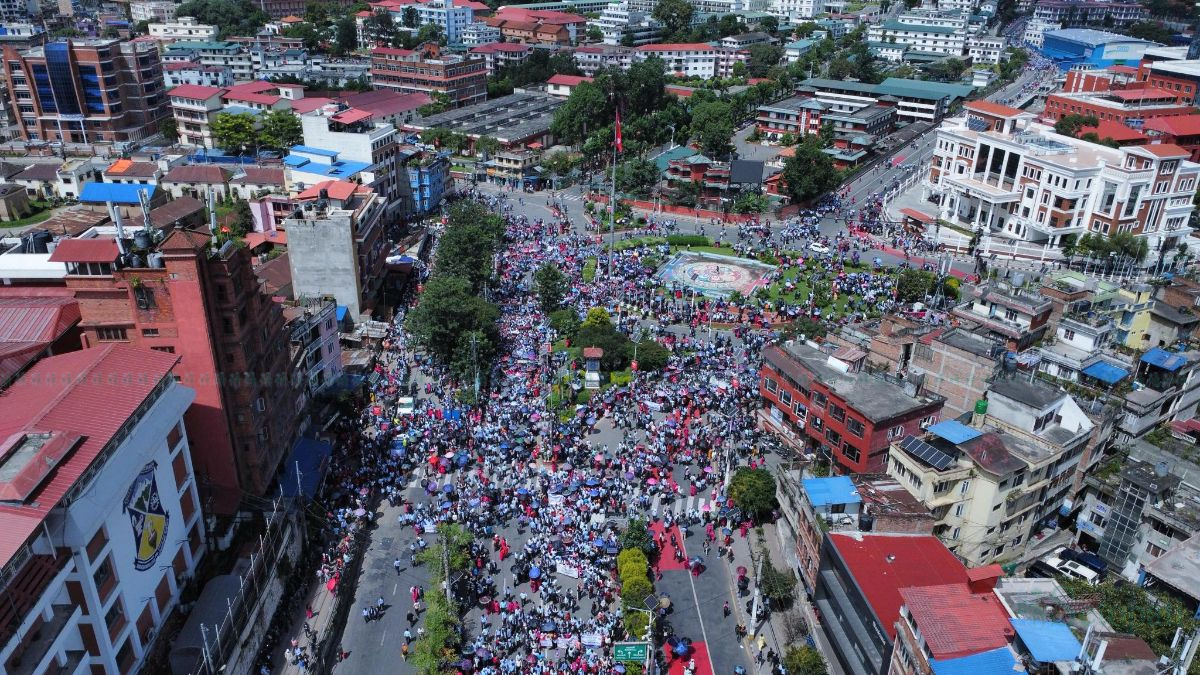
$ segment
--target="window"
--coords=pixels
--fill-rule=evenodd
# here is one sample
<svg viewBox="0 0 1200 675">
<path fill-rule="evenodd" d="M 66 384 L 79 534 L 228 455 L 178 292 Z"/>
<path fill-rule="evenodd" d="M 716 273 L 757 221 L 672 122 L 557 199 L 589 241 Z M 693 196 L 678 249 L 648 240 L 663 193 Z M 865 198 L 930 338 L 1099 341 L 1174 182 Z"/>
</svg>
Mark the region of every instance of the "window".
<svg viewBox="0 0 1200 675">
<path fill-rule="evenodd" d="M 1076 335 L 1074 331 L 1070 329 L 1063 329 L 1063 339 L 1069 341 L 1074 340 Z"/>
<path fill-rule="evenodd" d="M 849 433 L 854 436 L 859 438 L 863 438 L 865 426 L 861 421 L 850 417 L 846 422 L 846 427 Z"/>
<path fill-rule="evenodd" d="M 174 354 L 176 349 L 172 346 L 155 346 L 150 349 L 166 353 Z"/>
<path fill-rule="evenodd" d="M 823 430 L 823 420 L 818 416 L 813 416 L 810 421 L 810 425 L 814 430 L 819 432 Z"/>
<path fill-rule="evenodd" d="M 1165 551 L 1164 549 L 1150 543 L 1147 543 L 1146 550 L 1147 554 L 1152 557 L 1156 558 L 1162 555 Z"/>
<path fill-rule="evenodd" d="M 890 429 L 888 433 L 888 439 L 895 439 L 900 437 L 904 435 L 904 430 L 903 426 L 898 425 Z"/>
<path fill-rule="evenodd" d="M 1012 309 L 1006 309 L 1004 313 L 1004 317 L 1007 321 L 1014 322 L 1016 321 L 1018 316 L 1016 311 Z"/>
<path fill-rule="evenodd" d="M 956 527 L 952 530 L 950 538 L 953 540 L 957 540 L 959 537 L 961 528 Z"/>
<path fill-rule="evenodd" d="M 1092 512 L 1089 517 L 1090 522 L 1095 526 L 1103 528 L 1108 520 L 1105 517 L 1097 513 Z"/>
<path fill-rule="evenodd" d="M 829 441 L 830 445 L 836 448 L 841 446 L 841 434 L 832 428 L 827 428 L 825 432 L 826 439 Z"/>
<path fill-rule="evenodd" d="M 827 397 L 820 392 L 813 392 L 810 397 L 812 402 L 813 406 L 820 408 L 824 408 L 827 402 Z"/>
<path fill-rule="evenodd" d="M 968 479 L 962 481 L 960 485 L 960 495 L 965 496 L 969 489 L 970 484 L 970 480 Z"/>
<path fill-rule="evenodd" d="M 122 341 L 127 339 L 126 328 L 121 328 L 101 327 L 97 329 L 97 337 L 99 341 Z"/>
<path fill-rule="evenodd" d="M 141 331 L 143 337 L 155 337 L 159 336 L 159 329 L 155 328 L 143 328 Z"/>
<path fill-rule="evenodd" d="M 831 405 L 829 409 L 830 415 L 834 420 L 840 421 L 844 421 L 845 417 L 845 410 L 839 406 L 835 405 Z"/>
<path fill-rule="evenodd" d="M 789 391 L 785 390 L 781 390 L 779 393 L 779 400 L 786 406 L 790 406 L 792 402 L 792 397 Z"/>
<path fill-rule="evenodd" d="M 845 444 L 843 447 L 843 454 L 849 462 L 855 463 L 859 462 L 861 455 L 860 451 L 855 447 L 849 444 Z"/>
<path fill-rule="evenodd" d="M 965 503 L 960 503 L 956 505 L 954 511 L 954 515 L 961 518 L 963 516 L 965 509 Z"/>
<path fill-rule="evenodd" d="M 774 379 L 770 378 L 764 378 L 764 385 L 767 390 L 773 392 L 777 392 L 778 388 L 778 384 Z"/>
</svg>

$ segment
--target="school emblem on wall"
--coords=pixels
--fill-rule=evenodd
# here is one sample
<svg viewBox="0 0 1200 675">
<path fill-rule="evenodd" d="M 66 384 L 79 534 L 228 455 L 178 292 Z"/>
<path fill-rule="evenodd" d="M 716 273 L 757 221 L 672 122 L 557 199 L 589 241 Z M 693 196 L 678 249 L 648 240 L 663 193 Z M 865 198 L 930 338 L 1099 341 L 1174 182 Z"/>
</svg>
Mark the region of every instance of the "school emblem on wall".
<svg viewBox="0 0 1200 675">
<path fill-rule="evenodd" d="M 142 469 L 129 488 L 124 501 L 124 508 L 130 519 L 136 545 L 135 569 L 142 571 L 150 569 L 164 548 L 165 540 L 169 522 L 169 516 L 162 505 L 155 477 L 157 462 L 151 461 Z"/>
</svg>

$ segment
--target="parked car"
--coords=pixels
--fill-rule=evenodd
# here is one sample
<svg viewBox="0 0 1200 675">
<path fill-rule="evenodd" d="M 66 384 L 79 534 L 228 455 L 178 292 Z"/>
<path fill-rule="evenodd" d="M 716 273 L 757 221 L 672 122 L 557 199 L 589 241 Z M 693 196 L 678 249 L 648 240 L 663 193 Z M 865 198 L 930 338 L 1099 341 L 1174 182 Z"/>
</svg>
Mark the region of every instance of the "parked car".
<svg viewBox="0 0 1200 675">
<path fill-rule="evenodd" d="M 828 253 L 830 250 L 829 246 L 819 242 L 813 242 L 808 247 L 810 251 L 817 253 Z"/>
<path fill-rule="evenodd" d="M 1098 572 L 1078 562 L 1063 559 L 1052 554 L 1046 558 L 1036 561 L 1030 565 L 1026 572 L 1026 577 L 1037 577 L 1050 578 L 1058 576 L 1064 576 L 1083 581 L 1095 586 L 1100 583 L 1100 576 Z"/>
<path fill-rule="evenodd" d="M 1102 580 L 1107 576 L 1107 562 L 1095 553 L 1084 550 L 1076 550 L 1065 547 L 1062 547 L 1055 551 L 1053 555 L 1065 561 L 1070 561 L 1078 563 L 1096 572 Z"/>
</svg>

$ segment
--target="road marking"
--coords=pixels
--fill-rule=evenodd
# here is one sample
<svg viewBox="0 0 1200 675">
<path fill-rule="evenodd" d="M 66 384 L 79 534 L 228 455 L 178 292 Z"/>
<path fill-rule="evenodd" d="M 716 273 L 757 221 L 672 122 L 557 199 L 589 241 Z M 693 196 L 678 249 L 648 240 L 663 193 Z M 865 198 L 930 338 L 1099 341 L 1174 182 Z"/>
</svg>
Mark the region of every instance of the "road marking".
<svg viewBox="0 0 1200 675">
<path fill-rule="evenodd" d="M 691 572 L 691 570 L 687 570 L 690 585 L 702 634 L 703 640 L 706 646 L 712 644 L 708 639 L 704 623 L 703 612 L 702 613 L 695 586 L 695 577 Z M 712 659 L 712 649 L 706 649 L 705 651 L 710 667 L 710 672 L 716 673 L 715 665 Z M 686 545 L 681 535 L 680 542 L 680 546 L 684 553 L 687 558 Z"/>
<path fill-rule="evenodd" d="M 382 632 L 380 645 L 381 647 L 385 645 L 386 639 L 387 630 L 385 628 Z"/>
<path fill-rule="evenodd" d="M 398 581 L 395 585 L 394 583 L 393 594 L 393 596 L 397 594 L 396 593 L 398 588 Z"/>
</svg>

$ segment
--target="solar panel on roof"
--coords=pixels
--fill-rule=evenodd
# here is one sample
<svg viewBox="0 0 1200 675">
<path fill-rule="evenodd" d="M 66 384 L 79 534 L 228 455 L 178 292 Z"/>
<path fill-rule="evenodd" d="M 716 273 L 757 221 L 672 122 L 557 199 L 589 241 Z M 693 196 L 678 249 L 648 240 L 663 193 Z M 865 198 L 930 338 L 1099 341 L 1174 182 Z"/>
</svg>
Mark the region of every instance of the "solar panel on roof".
<svg viewBox="0 0 1200 675">
<path fill-rule="evenodd" d="M 900 443 L 900 447 L 911 455 L 940 471 L 945 469 L 954 463 L 954 458 L 920 439 L 910 435 L 905 437 Z"/>
<path fill-rule="evenodd" d="M 973 131 L 980 132 L 985 131 L 988 127 L 987 121 L 974 117 L 968 117 L 967 124 L 968 129 Z"/>
</svg>

